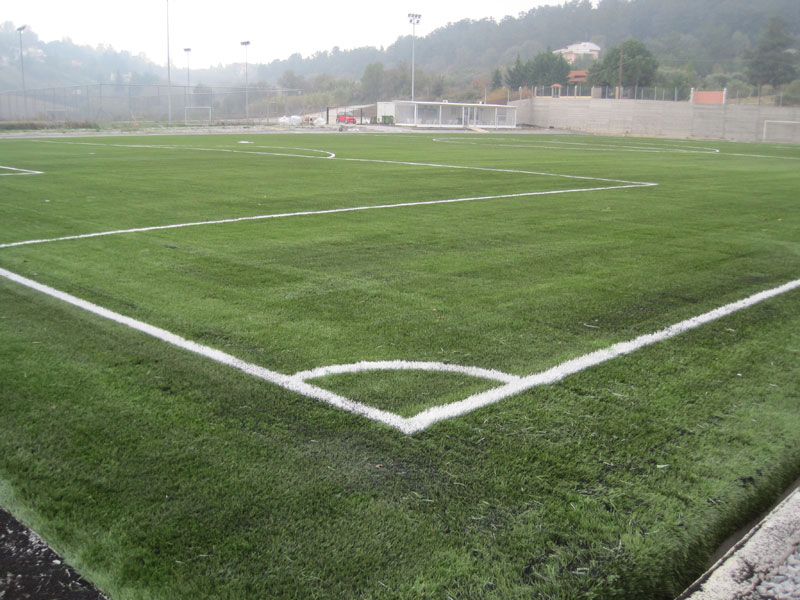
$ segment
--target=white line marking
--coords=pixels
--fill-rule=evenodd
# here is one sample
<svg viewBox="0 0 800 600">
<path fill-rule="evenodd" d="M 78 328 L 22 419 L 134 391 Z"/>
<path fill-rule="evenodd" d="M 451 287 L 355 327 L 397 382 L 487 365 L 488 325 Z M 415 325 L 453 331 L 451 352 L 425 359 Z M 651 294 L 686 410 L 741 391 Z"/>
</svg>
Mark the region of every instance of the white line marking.
<svg viewBox="0 0 800 600">
<path fill-rule="evenodd" d="M 125 316 L 53 288 L 0 268 L 0 276 L 102 317 L 134 329 L 172 345 L 200 355 L 305 396 L 313 398 L 350 412 L 384 423 L 401 431 L 405 430 L 404 419 L 390 412 L 380 410 L 339 396 L 329 391 L 306 383 L 300 379 L 273 371 L 241 360 L 233 356 L 213 348 L 188 340 L 168 331 Z"/>
<path fill-rule="evenodd" d="M 163 149 L 174 150 L 185 150 L 205 152 L 215 152 L 277 156 L 284 156 L 298 158 L 332 160 L 350 162 L 389 164 L 424 167 L 454 169 L 544 176 L 583 180 L 630 184 L 639 184 L 643 186 L 659 184 L 607 178 L 561 174 L 517 169 L 506 169 L 487 167 L 478 167 L 470 166 L 381 159 L 349 158 L 336 157 L 334 153 L 322 150 L 301 148 L 288 148 L 313 152 L 326 153 L 326 156 L 303 155 L 269 152 L 248 151 L 225 148 L 208 148 L 188 146 L 164 145 L 118 144 L 111 144 L 96 142 L 73 142 L 46 140 L 33 140 L 42 143 L 101 146 L 124 148 Z"/>
<path fill-rule="evenodd" d="M 683 321 L 656 332 L 640 336 L 632 340 L 618 343 L 611 346 L 562 363 L 546 371 L 530 375 L 507 385 L 470 396 L 464 400 L 428 409 L 407 420 L 407 426 L 411 433 L 427 428 L 439 421 L 459 416 L 499 401 L 537 386 L 556 383 L 566 377 L 620 356 L 631 353 L 646 346 L 668 339 L 712 321 L 800 287 L 800 278 L 775 288 L 757 293 L 744 299 L 731 303 L 695 317 Z"/>
<path fill-rule="evenodd" d="M 42 171 L 31 170 L 11 167 L 9 166 L 0 166 L 0 169 L 9 170 L 14 172 L 10 173 L 0 173 L 0 176 L 20 175 L 39 174 L 43 174 Z"/>
<path fill-rule="evenodd" d="M 473 395 L 461 401 L 430 408 L 410 418 L 406 418 L 340 396 L 322 388 L 306 383 L 303 379 L 339 372 L 356 372 L 353 365 L 341 365 L 301 372 L 292 376 L 279 373 L 244 361 L 216 349 L 193 342 L 163 329 L 138 321 L 0 268 L 0 276 L 176 346 L 206 357 L 289 390 L 321 401 L 336 407 L 385 424 L 407 434 L 421 431 L 440 421 L 457 417 L 497 402 L 537 386 L 556 383 L 568 376 L 655 343 L 668 339 L 712 321 L 800 287 L 800 279 L 766 290 L 655 332 L 637 337 L 562 363 L 546 371 L 523 377 L 516 377 L 495 371 L 479 369 L 481 376 L 492 372 L 494 380 L 500 376 L 507 377 L 509 382 L 502 386 Z M 414 362 L 388 361 L 384 363 L 363 362 L 361 370 L 370 370 L 375 365 L 407 365 L 411 369 Z M 432 370 L 437 363 L 417 363 Z M 455 369 L 450 365 L 444 365 L 447 370 Z"/>
<path fill-rule="evenodd" d="M 532 140 L 533 143 L 523 143 L 512 144 L 501 138 L 493 138 L 483 137 L 462 139 L 458 138 L 432 138 L 433 142 L 467 145 L 537 149 L 541 148 L 571 150 L 582 149 L 627 152 L 665 153 L 684 153 L 713 154 L 720 153 L 720 149 L 697 146 L 678 146 L 630 143 L 625 145 L 547 140 Z M 499 144 L 498 140 L 504 142 Z"/>
<path fill-rule="evenodd" d="M 519 193 L 437 200 L 375 205 L 285 213 L 261 215 L 197 222 L 175 224 L 116 230 L 44 239 L 37 239 L 6 243 L 0 244 L 0 249 L 26 245 L 65 241 L 123 234 L 191 227 L 280 218 L 331 214 L 382 209 L 432 205 L 496 199 L 585 192 L 601 191 L 654 186 L 659 184 L 639 183 L 635 184 L 590 188 L 582 188 Z"/>
<path fill-rule="evenodd" d="M 793 160 L 800 160 L 800 157 L 791 156 L 773 155 L 750 154 L 734 153 L 725 153 L 726 155 L 731 156 L 743 157 L 754 158 L 782 159 Z"/>
<path fill-rule="evenodd" d="M 74 142 L 50 140 L 30 140 L 39 143 L 97 146 L 121 148 L 148 149 L 179 150 L 185 150 L 255 155 L 318 159 L 330 159 L 335 158 L 335 153 L 323 150 L 300 148 L 284 147 L 256 146 L 263 148 L 281 148 L 289 150 L 299 150 L 324 154 L 324 156 L 318 156 L 277 152 L 266 152 L 250 150 L 239 150 L 228 148 L 209 148 L 182 146 L 177 145 L 117 144 L 113 144 L 97 142 Z"/>
<path fill-rule="evenodd" d="M 220 148 L 207 148 L 126 144 L 107 144 L 96 142 L 70 142 L 38 140 L 43 143 L 118 147 L 128 148 L 171 149 L 248 154 L 284 156 L 301 158 L 384 164 L 392 164 L 408 166 L 451 169 L 544 176 L 619 184 L 620 185 L 516 193 L 388 204 L 260 215 L 164 225 L 115 230 L 59 237 L 28 240 L 0 244 L 0 249 L 26 245 L 47 243 L 142 232 L 260 220 L 293 217 L 331 214 L 380 209 L 410 207 L 509 198 L 515 198 L 570 193 L 601 191 L 657 186 L 657 183 L 561 174 L 522 170 L 481 167 L 373 159 L 347 158 L 338 158 L 333 154 L 323 150 L 301 149 L 316 152 L 327 152 L 326 156 L 299 155 L 265 152 L 243 151 Z"/>
<path fill-rule="evenodd" d="M 587 176 L 571 175 L 515 169 L 506 169 L 487 167 L 482 167 L 429 163 L 374 159 L 350 158 L 338 158 L 339 161 L 364 162 L 429 167 L 469 170 L 544 176 L 582 180 L 607 182 L 627 184 L 632 184 L 643 187 L 659 185 L 656 183 L 642 182 Z"/>
<path fill-rule="evenodd" d="M 794 156 L 737 153 L 724 151 L 718 148 L 709 148 L 698 146 L 690 146 L 680 147 L 652 145 L 652 146 L 632 144 L 628 146 L 609 144 L 594 144 L 578 142 L 564 142 L 551 140 L 544 142 L 524 144 L 498 143 L 487 143 L 498 138 L 481 137 L 477 139 L 471 138 L 464 140 L 456 138 L 432 138 L 432 142 L 491 147 L 508 147 L 512 148 L 578 150 L 583 148 L 576 148 L 571 146 L 585 147 L 586 150 L 599 149 L 606 151 L 613 151 L 659 153 L 680 153 L 713 154 L 728 156 L 775 159 L 800 160 L 800 157 Z"/>
<path fill-rule="evenodd" d="M 518 381 L 521 377 L 499 371 L 472 366 L 465 366 L 448 363 L 393 360 L 395 361 L 369 361 L 340 365 L 332 365 L 295 373 L 293 377 L 306 381 L 306 380 L 324 377 L 329 375 L 370 371 L 377 370 L 417 370 L 459 373 L 474 377 L 488 379 L 508 383 Z"/>
</svg>

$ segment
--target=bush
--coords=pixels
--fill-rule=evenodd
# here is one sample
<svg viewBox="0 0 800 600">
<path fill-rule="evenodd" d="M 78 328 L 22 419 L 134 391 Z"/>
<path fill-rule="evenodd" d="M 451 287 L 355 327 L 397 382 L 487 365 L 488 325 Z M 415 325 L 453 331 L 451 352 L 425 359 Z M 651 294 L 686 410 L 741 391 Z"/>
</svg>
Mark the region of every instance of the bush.
<svg viewBox="0 0 800 600">
<path fill-rule="evenodd" d="M 783 105 L 800 105 L 800 79 L 798 79 L 787 85 L 783 95 Z"/>
</svg>

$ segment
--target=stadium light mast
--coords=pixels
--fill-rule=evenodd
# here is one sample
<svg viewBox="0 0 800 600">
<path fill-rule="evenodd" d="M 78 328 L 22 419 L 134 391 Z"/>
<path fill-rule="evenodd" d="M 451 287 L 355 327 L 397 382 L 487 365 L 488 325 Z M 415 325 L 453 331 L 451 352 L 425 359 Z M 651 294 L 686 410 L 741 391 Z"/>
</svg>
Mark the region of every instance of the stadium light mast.
<svg viewBox="0 0 800 600">
<path fill-rule="evenodd" d="M 171 124 L 172 118 L 171 93 L 171 68 L 170 49 L 169 26 L 169 0 L 166 0 L 166 5 L 167 49 L 168 84 L 168 124 Z"/>
<path fill-rule="evenodd" d="M 250 40 L 246 41 L 242 41 L 241 45 L 245 47 L 245 107 L 246 119 L 249 119 L 248 79 L 248 48 L 250 44 Z"/>
<path fill-rule="evenodd" d="M 415 98 L 415 28 L 421 19 L 421 14 L 409 13 L 408 15 L 409 23 L 412 24 L 412 63 L 411 67 L 412 71 L 411 96 L 411 101 L 413 102 Z"/>
<path fill-rule="evenodd" d="M 26 23 L 15 30 L 19 33 L 20 59 L 23 96 L 23 100 L 24 120 L 28 121 L 27 120 L 27 98 L 25 77 L 24 68 L 22 36 L 23 31 L 27 28 Z"/>
<path fill-rule="evenodd" d="M 190 53 L 192 49 L 188 47 L 183 49 L 186 54 L 186 59 L 187 79 L 187 87 L 190 87 Z"/>
</svg>

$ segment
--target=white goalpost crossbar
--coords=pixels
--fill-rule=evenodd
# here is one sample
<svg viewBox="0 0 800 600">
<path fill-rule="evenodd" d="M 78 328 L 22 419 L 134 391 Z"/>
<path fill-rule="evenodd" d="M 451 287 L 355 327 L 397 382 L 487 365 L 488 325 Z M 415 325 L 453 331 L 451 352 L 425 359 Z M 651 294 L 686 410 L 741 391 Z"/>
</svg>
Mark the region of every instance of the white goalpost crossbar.
<svg viewBox="0 0 800 600">
<path fill-rule="evenodd" d="M 800 121 L 776 120 L 765 120 L 764 123 L 762 135 L 762 142 L 767 142 L 767 137 L 768 125 L 772 124 L 795 125 L 800 126 Z"/>
<path fill-rule="evenodd" d="M 190 106 L 184 107 L 184 123 L 187 124 L 190 122 L 190 113 L 196 111 L 201 112 L 205 117 L 206 122 L 210 123 L 212 119 L 212 106 Z"/>
</svg>

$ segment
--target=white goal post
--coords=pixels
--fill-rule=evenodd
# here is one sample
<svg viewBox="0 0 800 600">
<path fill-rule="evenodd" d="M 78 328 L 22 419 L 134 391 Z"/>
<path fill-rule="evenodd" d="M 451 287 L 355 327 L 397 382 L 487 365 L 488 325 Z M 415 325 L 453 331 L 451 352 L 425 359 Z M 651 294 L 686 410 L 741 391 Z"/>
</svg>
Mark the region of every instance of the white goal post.
<svg viewBox="0 0 800 600">
<path fill-rule="evenodd" d="M 184 108 L 184 123 L 186 124 L 200 122 L 207 124 L 211 124 L 212 116 L 212 106 L 192 106 Z"/>
<path fill-rule="evenodd" d="M 765 120 L 763 128 L 762 142 L 772 141 L 777 142 L 797 143 L 800 138 L 800 121 L 772 120 Z M 771 136 L 768 140 L 768 135 Z"/>
</svg>

